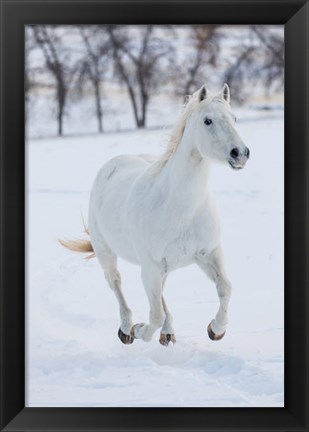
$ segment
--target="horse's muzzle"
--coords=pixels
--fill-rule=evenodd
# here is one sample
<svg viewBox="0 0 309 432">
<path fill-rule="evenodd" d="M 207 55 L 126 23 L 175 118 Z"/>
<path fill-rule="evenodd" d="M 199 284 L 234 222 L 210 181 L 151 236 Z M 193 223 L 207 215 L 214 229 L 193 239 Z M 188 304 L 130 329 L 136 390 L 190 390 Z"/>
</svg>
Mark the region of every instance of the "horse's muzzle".
<svg viewBox="0 0 309 432">
<path fill-rule="evenodd" d="M 249 149 L 246 146 L 245 149 L 242 153 L 236 148 L 231 151 L 230 156 L 231 156 L 228 160 L 228 161 L 230 165 L 233 169 L 238 170 L 242 169 L 245 165 L 248 159 L 249 159 L 250 153 Z"/>
</svg>

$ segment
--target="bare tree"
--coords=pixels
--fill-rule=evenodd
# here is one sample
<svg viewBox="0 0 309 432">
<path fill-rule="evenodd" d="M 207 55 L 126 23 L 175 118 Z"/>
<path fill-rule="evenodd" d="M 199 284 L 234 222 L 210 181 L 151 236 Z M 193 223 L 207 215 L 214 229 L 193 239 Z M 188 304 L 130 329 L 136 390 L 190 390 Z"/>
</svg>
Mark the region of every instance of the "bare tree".
<svg viewBox="0 0 309 432">
<path fill-rule="evenodd" d="M 230 57 L 230 63 L 225 72 L 223 79 L 224 82 L 228 82 L 233 93 L 233 99 L 241 103 L 245 101 L 250 92 L 245 90 L 247 86 L 245 84 L 250 82 L 251 86 L 259 83 L 263 85 L 268 94 L 273 87 L 276 90 L 282 89 L 284 82 L 284 41 L 282 32 L 277 32 L 276 29 L 265 26 L 250 26 L 248 34 L 235 48 L 235 54 Z"/>
<path fill-rule="evenodd" d="M 230 65 L 226 68 L 223 79 L 222 81 L 228 83 L 231 89 L 232 99 L 240 104 L 244 102 L 249 94 L 249 89 L 247 92 L 244 83 L 246 79 L 253 80 L 252 68 L 252 64 L 254 61 L 256 48 L 251 45 L 247 46 L 243 46 L 239 51 L 237 57 L 233 59 Z"/>
<path fill-rule="evenodd" d="M 144 26 L 139 26 L 133 29 L 128 26 L 107 26 L 112 46 L 115 69 L 122 83 L 126 86 L 132 106 L 136 124 L 138 128 L 144 127 L 146 123 L 147 110 L 151 96 L 154 92 L 164 81 L 165 71 L 163 65 L 169 61 L 169 56 L 171 53 L 171 44 L 163 37 L 155 36 L 159 26 L 148 25 Z"/>
<path fill-rule="evenodd" d="M 97 121 L 98 119 L 98 128 L 99 132 L 103 132 L 103 111 L 101 99 L 102 99 L 102 89 L 103 79 L 108 69 L 108 62 L 111 50 L 110 41 L 109 37 L 107 37 L 106 29 L 102 26 L 91 25 L 93 26 L 79 27 L 79 31 L 83 41 L 85 49 L 85 55 L 80 62 L 79 66 L 78 81 L 78 85 L 82 86 L 87 78 L 93 87 L 95 102 Z"/>
<path fill-rule="evenodd" d="M 25 39 L 25 76 L 24 83 L 25 97 L 25 101 L 28 102 L 29 98 L 29 94 L 34 86 L 34 76 L 33 78 L 34 71 L 30 63 L 29 59 L 32 52 L 35 46 L 35 43 L 32 37 L 31 38 L 32 34 L 30 33 L 28 28 L 26 28 Z"/>
<path fill-rule="evenodd" d="M 264 60 L 262 70 L 264 73 L 264 81 L 267 89 L 268 88 L 275 83 L 279 88 L 282 88 L 284 83 L 284 38 L 282 33 L 276 32 L 270 28 L 265 26 L 258 26 L 254 25 L 256 26 L 251 26 L 251 31 L 255 34 L 265 51 Z"/>
<path fill-rule="evenodd" d="M 56 34 L 57 26 L 34 25 L 32 28 L 35 40 L 37 44 L 40 48 L 44 56 L 46 68 L 52 75 L 55 81 L 56 87 L 57 114 L 58 130 L 58 135 L 63 135 L 63 120 L 67 99 L 69 84 L 72 79 L 72 72 L 68 65 L 68 60 L 61 42 L 61 38 Z"/>
<path fill-rule="evenodd" d="M 35 42 L 33 39 L 32 34 L 26 26 L 25 33 L 25 60 L 24 81 L 25 103 L 25 123 L 27 124 L 29 119 L 29 115 L 30 101 L 31 93 L 35 86 L 35 68 L 31 64 L 30 59 L 31 55 L 34 50 L 35 46 Z"/>
<path fill-rule="evenodd" d="M 188 41 L 190 46 L 190 50 L 186 57 L 186 61 L 181 61 L 176 67 L 175 75 L 177 76 L 177 94 L 189 95 L 205 82 L 207 79 L 209 82 L 209 74 L 206 76 L 210 68 L 215 68 L 220 48 L 220 35 L 218 31 L 220 25 L 210 24 L 212 25 L 194 25 L 189 27 Z"/>
</svg>

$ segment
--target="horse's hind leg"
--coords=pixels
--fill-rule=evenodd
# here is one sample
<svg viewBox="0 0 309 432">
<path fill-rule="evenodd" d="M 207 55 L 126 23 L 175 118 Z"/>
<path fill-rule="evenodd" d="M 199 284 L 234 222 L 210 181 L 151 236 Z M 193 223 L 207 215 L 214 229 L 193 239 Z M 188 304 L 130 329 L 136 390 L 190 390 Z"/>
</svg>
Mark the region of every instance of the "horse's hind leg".
<svg viewBox="0 0 309 432">
<path fill-rule="evenodd" d="M 225 273 L 225 269 L 222 249 L 219 245 L 211 254 L 206 256 L 202 250 L 197 259 L 197 263 L 204 272 L 215 282 L 220 302 L 220 306 L 215 318 L 211 322 L 208 326 L 208 335 L 213 340 L 218 340 L 222 339 L 226 331 L 228 320 L 228 306 L 230 299 L 232 287 Z"/>
<path fill-rule="evenodd" d="M 97 257 L 104 271 L 105 277 L 110 287 L 114 293 L 119 303 L 121 323 L 118 333 L 119 339 L 125 344 L 129 344 L 133 343 L 134 339 L 131 335 L 131 329 L 133 325 L 132 320 L 132 312 L 129 307 L 123 294 L 121 286 L 121 277 L 119 272 L 117 268 L 117 256 L 112 253 L 109 249 L 104 243 L 99 243 L 95 249 Z"/>
<path fill-rule="evenodd" d="M 125 344 L 129 344 L 133 343 L 134 339 L 131 335 L 131 329 L 133 325 L 132 320 L 132 313 L 127 303 L 122 291 L 121 284 L 121 277 L 119 272 L 116 266 L 116 257 L 113 257 L 110 261 L 109 265 L 106 266 L 106 260 L 104 271 L 105 277 L 110 287 L 113 291 L 119 303 L 121 323 L 118 333 L 119 339 Z"/>
</svg>

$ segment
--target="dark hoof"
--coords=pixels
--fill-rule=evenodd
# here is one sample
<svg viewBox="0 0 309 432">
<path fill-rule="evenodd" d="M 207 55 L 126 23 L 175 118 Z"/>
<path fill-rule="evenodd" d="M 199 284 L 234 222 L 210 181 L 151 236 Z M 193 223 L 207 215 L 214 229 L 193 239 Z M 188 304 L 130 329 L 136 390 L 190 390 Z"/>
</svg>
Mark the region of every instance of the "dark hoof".
<svg viewBox="0 0 309 432">
<path fill-rule="evenodd" d="M 120 339 L 123 344 L 132 344 L 134 340 L 134 337 L 130 336 L 132 335 L 127 335 L 123 333 L 121 329 L 119 329 L 118 334 L 119 339 Z"/>
<path fill-rule="evenodd" d="M 169 342 L 172 342 L 174 345 L 176 342 L 176 338 L 174 334 L 162 334 L 161 332 L 159 342 L 164 346 L 168 346 Z"/>
<path fill-rule="evenodd" d="M 225 332 L 221 334 L 217 335 L 214 333 L 211 327 L 211 324 L 209 324 L 207 328 L 208 334 L 210 339 L 214 341 L 216 341 L 220 340 L 224 337 L 225 333 Z"/>
</svg>

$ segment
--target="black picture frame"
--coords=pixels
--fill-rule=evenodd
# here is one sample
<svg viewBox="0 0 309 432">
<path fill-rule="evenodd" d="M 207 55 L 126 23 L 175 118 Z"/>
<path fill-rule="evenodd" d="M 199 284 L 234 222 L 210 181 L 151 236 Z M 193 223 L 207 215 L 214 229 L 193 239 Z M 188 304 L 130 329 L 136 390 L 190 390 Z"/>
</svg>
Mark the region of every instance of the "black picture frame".
<svg viewBox="0 0 309 432">
<path fill-rule="evenodd" d="M 308 431 L 308 347 L 308 171 L 308 67 L 309 61 L 308 14 L 309 8 L 308 1 L 300 0 L 173 0 L 142 1 L 54 0 L 0 0 L 1 10 L 1 156 L 1 252 L 0 266 L 1 283 L 0 300 L 1 338 L 0 431 L 162 431 L 193 431 L 198 430 L 213 431 Z M 232 24 L 285 24 L 285 192 L 285 259 L 284 263 L 285 289 L 285 408 L 82 408 L 25 408 L 25 340 L 24 331 L 25 309 L 25 151 L 24 128 L 24 26 L 28 24 L 88 24 L 93 23 L 164 24 L 209 23 Z"/>
</svg>

